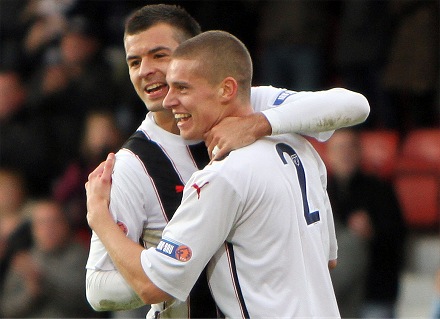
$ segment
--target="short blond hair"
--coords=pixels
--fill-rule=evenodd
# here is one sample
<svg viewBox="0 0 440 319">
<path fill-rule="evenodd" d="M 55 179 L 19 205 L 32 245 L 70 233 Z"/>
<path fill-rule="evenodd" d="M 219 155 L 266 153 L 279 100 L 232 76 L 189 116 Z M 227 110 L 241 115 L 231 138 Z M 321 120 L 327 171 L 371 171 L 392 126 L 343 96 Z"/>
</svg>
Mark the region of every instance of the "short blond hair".
<svg viewBox="0 0 440 319">
<path fill-rule="evenodd" d="M 232 77 L 237 81 L 239 95 L 244 97 L 249 98 L 253 72 L 252 60 L 249 52 L 245 45 L 237 38 L 228 32 L 217 30 L 213 30 L 204 32 L 184 42 L 177 48 L 173 54 L 173 58 L 182 59 L 198 60 L 200 63 L 200 74 L 213 84 L 217 84 L 227 77 Z"/>
</svg>

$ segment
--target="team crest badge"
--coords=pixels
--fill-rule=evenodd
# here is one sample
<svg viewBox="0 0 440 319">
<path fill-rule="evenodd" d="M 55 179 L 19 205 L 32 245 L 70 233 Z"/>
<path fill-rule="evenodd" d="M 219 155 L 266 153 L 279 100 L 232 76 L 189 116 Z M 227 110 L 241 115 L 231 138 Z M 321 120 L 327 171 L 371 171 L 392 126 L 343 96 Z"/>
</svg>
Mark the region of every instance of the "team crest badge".
<svg viewBox="0 0 440 319">
<path fill-rule="evenodd" d="M 122 230 L 125 235 L 129 234 L 128 233 L 128 229 L 126 225 L 122 222 L 121 221 L 117 221 L 117 223 L 118 227 Z"/>
<path fill-rule="evenodd" d="M 192 252 L 190 248 L 188 246 L 184 245 L 180 246 L 176 249 L 176 255 L 177 259 L 181 261 L 186 262 L 190 260 L 192 256 Z"/>
</svg>

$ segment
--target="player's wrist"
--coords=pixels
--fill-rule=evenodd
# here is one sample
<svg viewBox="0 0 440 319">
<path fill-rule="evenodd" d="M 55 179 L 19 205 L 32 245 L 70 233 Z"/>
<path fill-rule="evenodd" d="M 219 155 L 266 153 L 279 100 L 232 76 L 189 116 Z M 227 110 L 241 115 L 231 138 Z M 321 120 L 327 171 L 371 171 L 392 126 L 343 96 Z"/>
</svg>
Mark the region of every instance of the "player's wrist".
<svg viewBox="0 0 440 319">
<path fill-rule="evenodd" d="M 108 206 L 109 205 L 108 201 L 103 199 L 104 200 L 95 200 L 92 202 L 88 202 L 87 205 L 87 217 L 89 224 L 92 229 L 94 229 L 97 227 L 101 226 L 105 223 L 111 221 L 113 222 L 113 219 L 111 217 Z"/>
<path fill-rule="evenodd" d="M 258 112 L 252 114 L 253 120 L 255 124 L 254 127 L 254 132 L 256 139 L 266 136 L 270 136 L 272 133 L 272 127 L 270 123 L 264 114 L 260 112 Z"/>
</svg>

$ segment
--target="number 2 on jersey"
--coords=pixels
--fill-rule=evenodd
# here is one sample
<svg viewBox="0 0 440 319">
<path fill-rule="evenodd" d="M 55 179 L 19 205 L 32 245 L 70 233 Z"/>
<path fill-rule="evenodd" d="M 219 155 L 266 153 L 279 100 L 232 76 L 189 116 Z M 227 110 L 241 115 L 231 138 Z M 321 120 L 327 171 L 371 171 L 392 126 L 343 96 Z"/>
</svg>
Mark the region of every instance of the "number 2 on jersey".
<svg viewBox="0 0 440 319">
<path fill-rule="evenodd" d="M 306 181 L 304 168 L 301 161 L 299 157 L 295 151 L 292 147 L 284 143 L 278 143 L 276 146 L 277 151 L 279 156 L 285 165 L 289 164 L 288 163 L 284 156 L 284 152 L 288 154 L 292 160 L 296 169 L 297 174 L 301 190 L 303 206 L 304 211 L 304 215 L 307 225 L 309 225 L 319 221 L 320 219 L 319 211 L 311 212 L 310 211 L 308 203 L 306 187 Z"/>
</svg>

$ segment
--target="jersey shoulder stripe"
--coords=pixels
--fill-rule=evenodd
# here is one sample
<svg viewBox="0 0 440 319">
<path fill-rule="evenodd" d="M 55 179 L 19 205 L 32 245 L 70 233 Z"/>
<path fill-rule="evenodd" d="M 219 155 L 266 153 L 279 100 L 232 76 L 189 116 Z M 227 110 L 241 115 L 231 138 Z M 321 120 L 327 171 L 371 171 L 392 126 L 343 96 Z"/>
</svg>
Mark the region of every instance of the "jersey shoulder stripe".
<svg viewBox="0 0 440 319">
<path fill-rule="evenodd" d="M 183 183 L 180 177 L 176 171 L 171 161 L 158 144 L 145 136 L 145 134 L 141 131 L 137 131 L 126 141 L 122 147 L 131 151 L 138 156 L 143 163 L 148 173 L 151 177 L 157 190 L 168 220 L 171 219 L 180 203 L 182 196 L 179 186 L 183 187 Z"/>
</svg>

